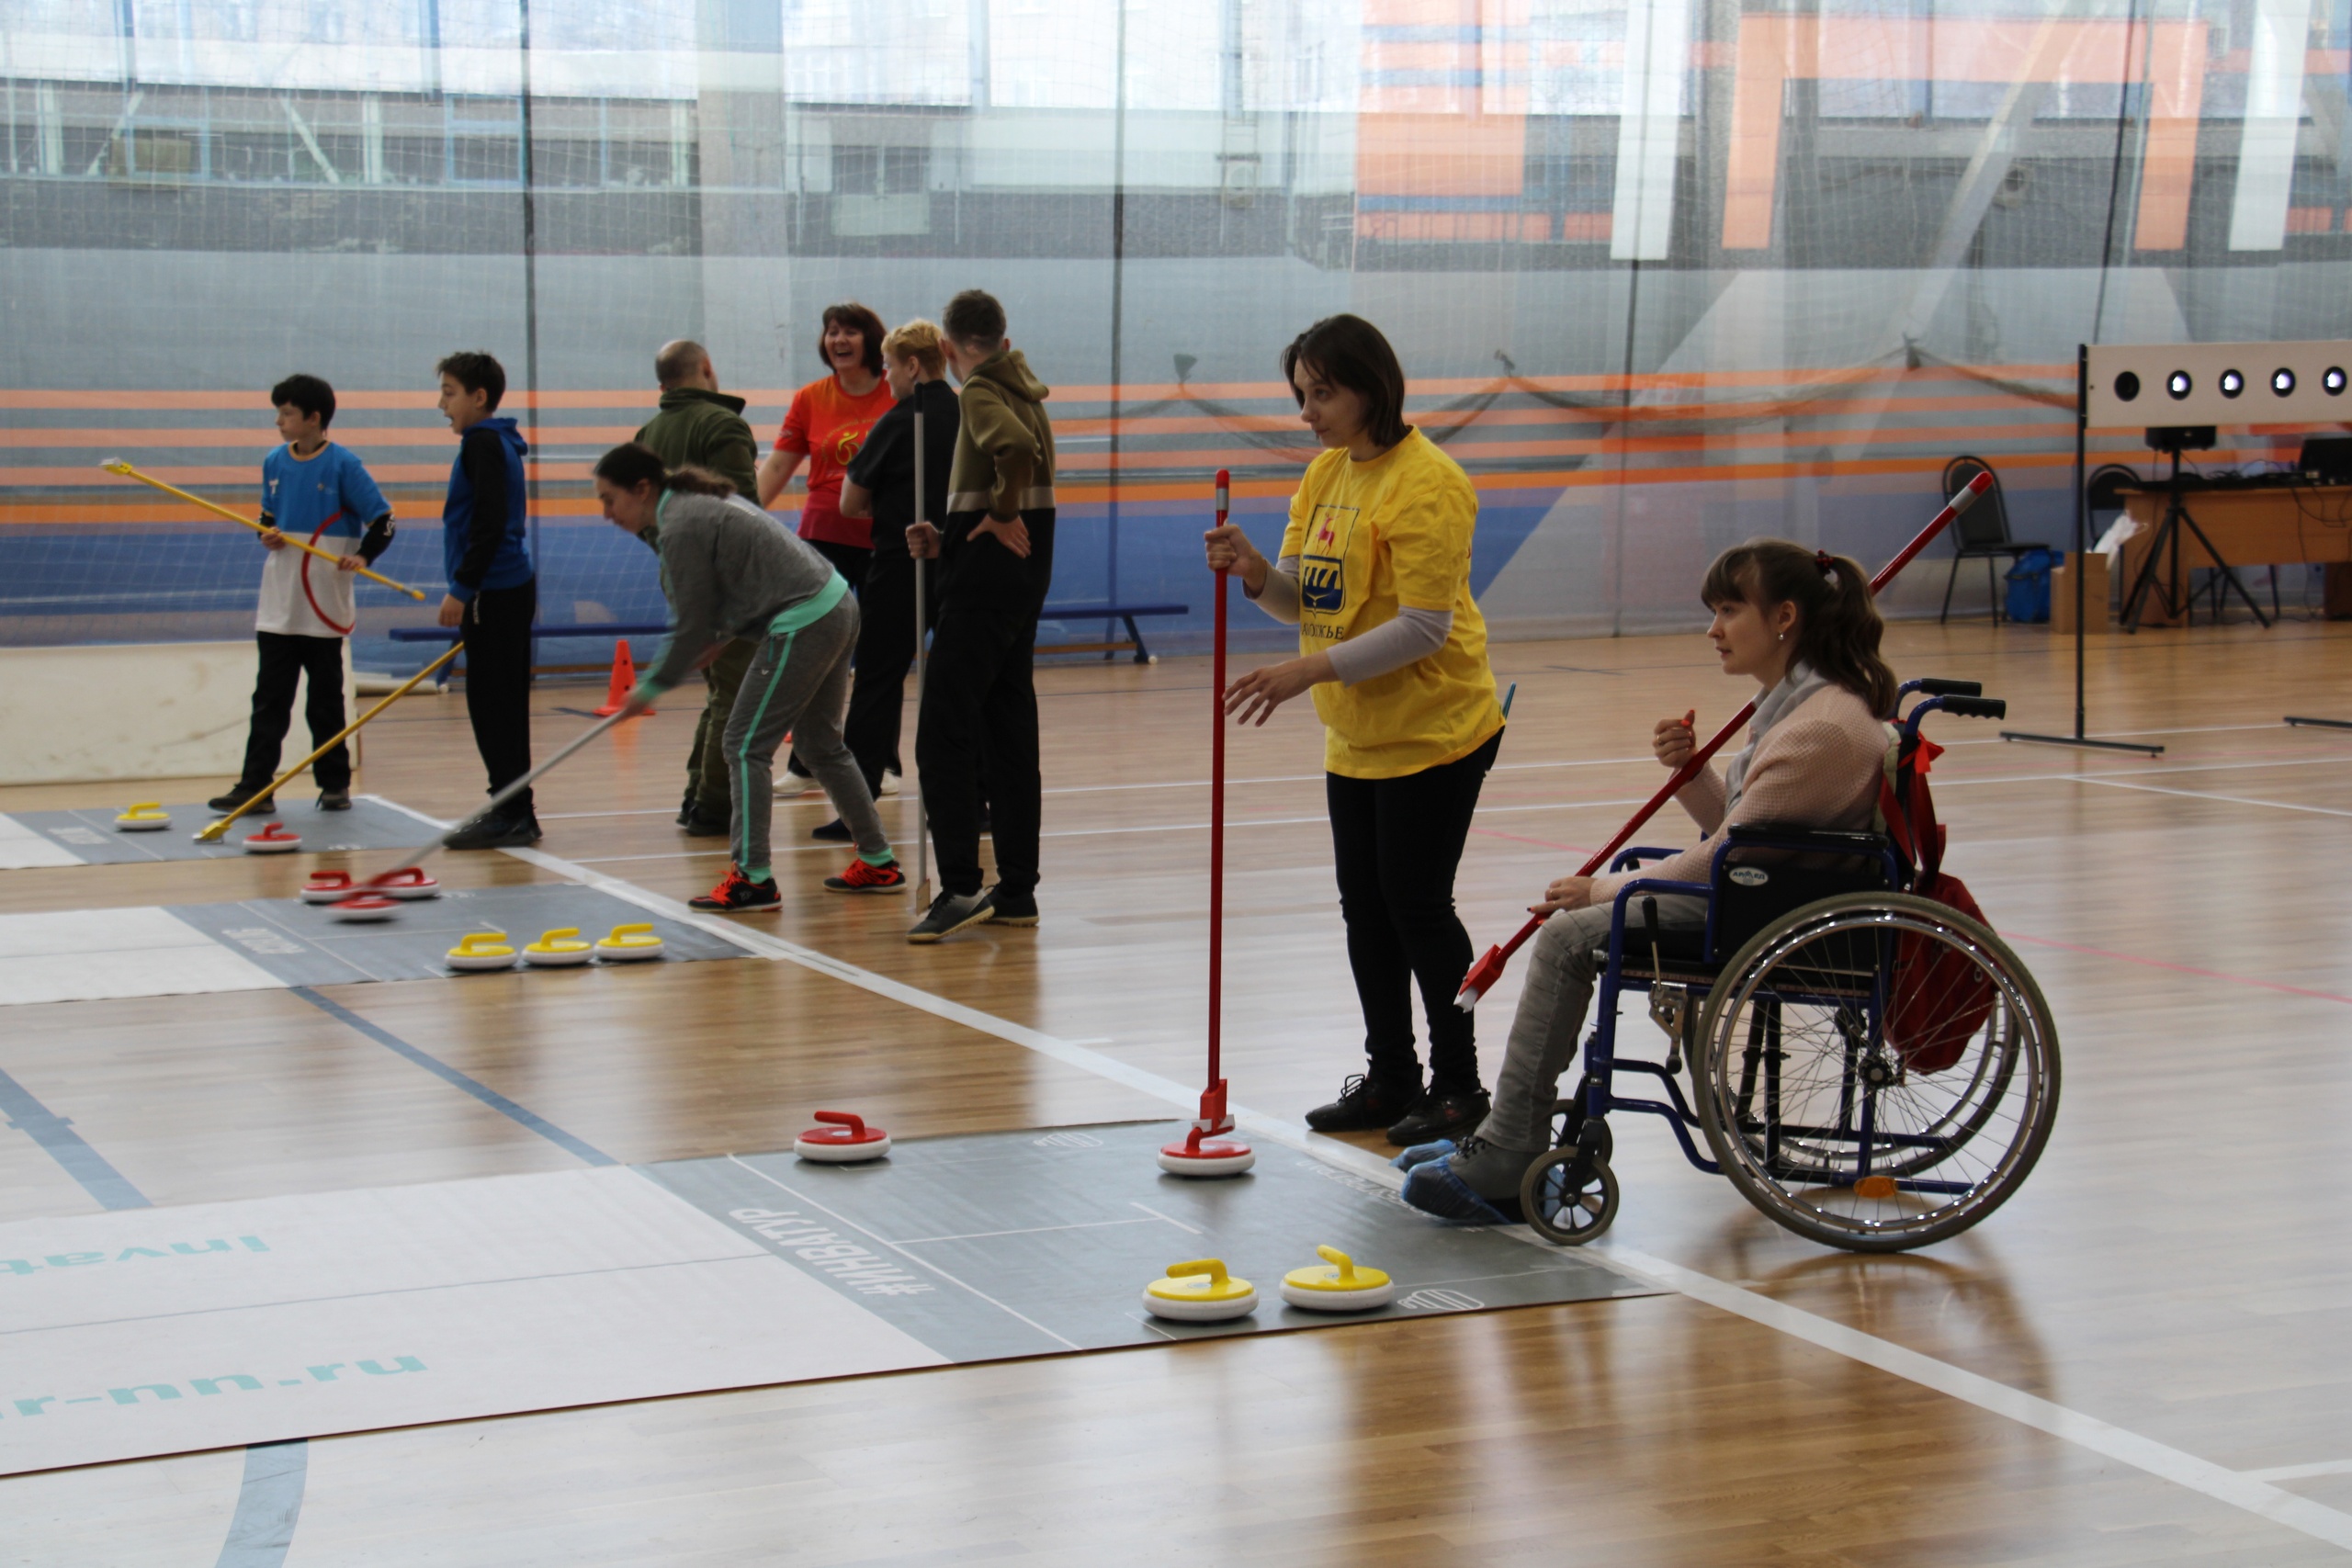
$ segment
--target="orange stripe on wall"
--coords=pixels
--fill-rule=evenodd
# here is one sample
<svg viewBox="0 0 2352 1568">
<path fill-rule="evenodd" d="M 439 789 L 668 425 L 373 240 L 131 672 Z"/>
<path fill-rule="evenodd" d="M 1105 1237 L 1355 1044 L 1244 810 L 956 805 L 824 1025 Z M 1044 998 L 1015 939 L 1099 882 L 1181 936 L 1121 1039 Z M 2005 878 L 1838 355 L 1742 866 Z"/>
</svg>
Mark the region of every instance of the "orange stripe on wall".
<svg viewBox="0 0 2352 1568">
<path fill-rule="evenodd" d="M 2151 29 L 2148 73 L 2152 88 L 2133 244 L 2139 250 L 2172 251 L 2185 248 L 2203 81 L 2208 24 L 2199 21 L 2157 23 Z"/>
<path fill-rule="evenodd" d="M 1789 57 L 1798 28 L 1817 38 L 1812 24 L 1762 13 L 1741 17 L 1725 182 L 1725 196 L 1721 243 L 1724 249 L 1768 249 L 1770 243 L 1785 80 L 1792 73 Z"/>
</svg>

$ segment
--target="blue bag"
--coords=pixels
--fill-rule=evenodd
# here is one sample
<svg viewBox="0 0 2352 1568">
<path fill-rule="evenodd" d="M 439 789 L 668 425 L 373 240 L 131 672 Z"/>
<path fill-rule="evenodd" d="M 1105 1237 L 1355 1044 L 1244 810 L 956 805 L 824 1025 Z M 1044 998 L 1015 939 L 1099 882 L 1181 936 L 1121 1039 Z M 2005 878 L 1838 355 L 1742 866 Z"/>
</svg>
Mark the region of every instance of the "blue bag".
<svg viewBox="0 0 2352 1568">
<path fill-rule="evenodd" d="M 2047 623 L 2051 617 L 2051 573 L 2064 559 L 2064 553 L 2037 548 L 2022 553 L 2006 575 L 2007 587 L 2005 610 L 2008 619 L 2021 623 Z"/>
</svg>

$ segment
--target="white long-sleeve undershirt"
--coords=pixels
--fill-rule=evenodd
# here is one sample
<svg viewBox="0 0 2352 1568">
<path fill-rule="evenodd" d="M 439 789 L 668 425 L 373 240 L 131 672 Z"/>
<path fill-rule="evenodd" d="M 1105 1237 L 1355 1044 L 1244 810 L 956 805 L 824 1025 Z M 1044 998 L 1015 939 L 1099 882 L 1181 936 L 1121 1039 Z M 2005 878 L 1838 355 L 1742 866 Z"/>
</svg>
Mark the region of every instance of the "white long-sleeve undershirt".
<svg viewBox="0 0 2352 1568">
<path fill-rule="evenodd" d="M 1400 607 L 1396 617 L 1361 637 L 1331 645 L 1326 651 L 1341 683 L 1351 685 L 1394 671 L 1442 649 L 1451 633 L 1452 612 Z M 1245 595 L 1279 622 L 1295 625 L 1301 619 L 1300 558 L 1287 555 L 1276 563 L 1261 590 L 1251 594 L 1244 582 Z"/>
</svg>

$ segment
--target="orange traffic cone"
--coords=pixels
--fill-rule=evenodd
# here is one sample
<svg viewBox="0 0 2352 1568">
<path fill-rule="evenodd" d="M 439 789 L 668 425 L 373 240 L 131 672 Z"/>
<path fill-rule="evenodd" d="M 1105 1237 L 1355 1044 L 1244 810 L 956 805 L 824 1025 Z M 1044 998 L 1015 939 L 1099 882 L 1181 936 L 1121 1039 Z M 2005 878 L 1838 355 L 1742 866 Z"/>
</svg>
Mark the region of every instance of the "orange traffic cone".
<svg viewBox="0 0 2352 1568">
<path fill-rule="evenodd" d="M 593 711 L 599 717 L 608 716 L 619 710 L 636 684 L 636 673 L 628 643 L 626 639 L 619 639 L 616 644 L 605 703 Z M 643 716 L 653 716 L 654 709 L 648 708 Z"/>
</svg>

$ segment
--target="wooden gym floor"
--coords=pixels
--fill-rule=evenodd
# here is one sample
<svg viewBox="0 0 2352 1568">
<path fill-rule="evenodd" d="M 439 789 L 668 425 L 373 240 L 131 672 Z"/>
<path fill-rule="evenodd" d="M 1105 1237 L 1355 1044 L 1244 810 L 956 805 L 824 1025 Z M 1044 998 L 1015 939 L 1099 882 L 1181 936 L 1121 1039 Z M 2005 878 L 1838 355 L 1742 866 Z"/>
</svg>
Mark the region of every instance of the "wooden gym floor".
<svg viewBox="0 0 2352 1568">
<path fill-rule="evenodd" d="M 2284 728 L 2287 712 L 2352 717 L 2352 628 L 2301 623 L 2092 640 L 2093 732 L 2160 740 L 2161 760 L 2001 743 L 1990 723 L 1941 720 L 1936 781 L 1958 871 L 2034 969 L 2058 1017 L 2067 1071 L 2056 1137 L 2021 1195 L 1974 1233 L 1923 1254 L 1870 1260 L 1821 1250 L 1777 1230 L 1639 1118 L 1619 1129 L 1623 1208 L 1605 1249 L 1678 1290 L 1652 1297 L 858 1379 L 312 1440 L 287 1564 L 1097 1562 L 1135 1551 L 1251 1562 L 1928 1563 L 2283 1563 L 2335 1560 L 2352 1546 L 2352 1270 L 2343 1262 L 2352 1009 L 2352 734 Z M 780 855 L 786 906 L 759 926 L 857 973 L 786 961 L 671 965 L 582 988 L 567 974 L 336 988 L 334 998 L 629 1162 L 785 1147 L 816 1105 L 851 1104 L 903 1136 L 1166 1115 L 1168 1106 L 1096 1069 L 1106 1062 L 1197 1082 L 1205 949 L 1206 664 L 1059 665 L 1042 676 L 1048 829 L 1043 925 L 909 949 L 911 900 L 827 897 L 833 848 Z M 573 1168 L 571 1156 L 281 991 L 0 1009 L 0 1065 L 159 1205 Z M 1521 689 L 1458 884 L 1481 946 L 1656 786 L 1648 726 L 1695 703 L 1709 728 L 1742 700 L 1693 637 L 1499 645 L 1497 673 Z M 1293 1119 L 1362 1064 L 1321 814 L 1318 733 L 1304 703 L 1232 745 L 1227 1056 L 1238 1100 Z M 274 1564 L 240 1450 L 0 1481 L 0 1562 Z M 443 856 L 452 885 L 597 874 L 683 897 L 717 880 L 724 855 L 671 826 L 692 709 L 679 702 L 548 781 L 544 857 Z M 299 858 L 0 873 L 0 913 L 288 895 L 313 862 Z M 2071 649 L 2039 628 L 1898 626 L 1900 671 L 1980 679 L 2029 730 L 2071 723 Z M 458 698 L 415 697 L 371 728 L 361 788 L 447 818 L 478 800 L 479 776 Z M 97 1203 L 24 1133 L 0 1130 L 0 1218 L 84 1213 Z M 0 810 L 202 796 L 209 781 L 0 790 Z M 542 751 L 583 722 L 591 688 L 552 684 L 536 702 Z M 1515 973 L 1480 1011 L 1490 1073 L 1518 992 Z M 779 844 L 803 844 L 825 807 L 779 804 Z M 1672 809 L 1646 840 L 1689 832 Z"/>
</svg>

